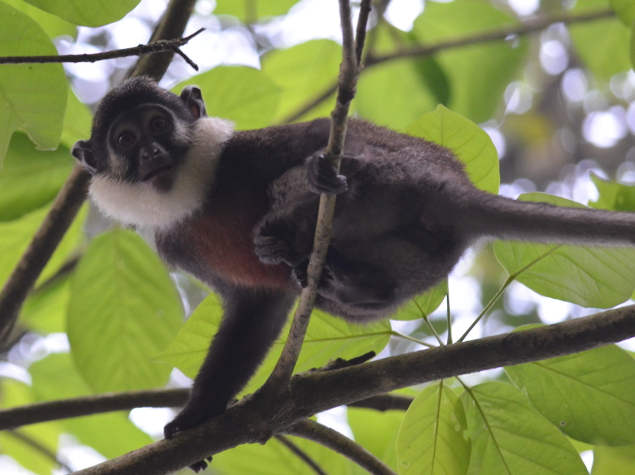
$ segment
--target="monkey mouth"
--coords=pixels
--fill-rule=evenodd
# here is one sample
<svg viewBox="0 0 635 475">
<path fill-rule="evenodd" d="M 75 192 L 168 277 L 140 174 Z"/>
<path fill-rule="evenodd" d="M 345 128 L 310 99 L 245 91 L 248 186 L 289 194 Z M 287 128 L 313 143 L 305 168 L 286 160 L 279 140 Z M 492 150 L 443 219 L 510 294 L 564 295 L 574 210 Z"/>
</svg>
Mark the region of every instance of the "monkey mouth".
<svg viewBox="0 0 635 475">
<path fill-rule="evenodd" d="M 151 181 L 152 179 L 170 171 L 173 167 L 170 165 L 166 165 L 158 168 L 149 172 L 143 177 L 142 181 Z"/>
</svg>

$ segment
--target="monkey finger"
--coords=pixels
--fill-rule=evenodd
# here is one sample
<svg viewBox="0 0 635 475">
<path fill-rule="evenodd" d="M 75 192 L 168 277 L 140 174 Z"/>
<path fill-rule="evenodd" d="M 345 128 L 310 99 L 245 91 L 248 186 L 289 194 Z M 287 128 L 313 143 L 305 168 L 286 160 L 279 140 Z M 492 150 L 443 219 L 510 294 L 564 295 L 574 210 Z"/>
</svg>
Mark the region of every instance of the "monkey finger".
<svg viewBox="0 0 635 475">
<path fill-rule="evenodd" d="M 310 189 L 316 193 L 340 194 L 348 189 L 347 181 L 345 176 L 338 173 L 337 168 L 322 154 L 316 154 L 307 160 L 307 177 Z"/>
<path fill-rule="evenodd" d="M 189 466 L 190 469 L 197 473 L 206 469 L 207 467 L 207 462 L 205 461 L 200 461 L 196 463 Z"/>
<path fill-rule="evenodd" d="M 254 238 L 255 249 L 255 253 L 263 263 L 270 264 L 278 264 L 291 256 L 291 252 L 287 243 L 274 236 L 265 236 L 259 235 Z"/>
</svg>

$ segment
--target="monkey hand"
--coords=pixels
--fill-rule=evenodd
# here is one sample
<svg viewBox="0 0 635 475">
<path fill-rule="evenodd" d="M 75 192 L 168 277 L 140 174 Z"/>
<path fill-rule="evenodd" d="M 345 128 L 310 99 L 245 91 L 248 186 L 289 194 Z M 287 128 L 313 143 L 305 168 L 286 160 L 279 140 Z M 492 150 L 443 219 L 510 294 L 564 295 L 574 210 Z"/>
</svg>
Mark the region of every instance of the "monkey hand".
<svg viewBox="0 0 635 475">
<path fill-rule="evenodd" d="M 305 227 L 300 224 L 294 224 L 290 221 L 279 215 L 274 215 L 265 220 L 258 228 L 254 239 L 255 253 L 263 263 L 273 265 L 283 263 L 293 267 L 304 261 L 311 251 L 312 240 L 303 239 L 303 233 L 300 231 Z"/>
<path fill-rule="evenodd" d="M 325 193 L 328 194 L 339 194 L 348 190 L 347 177 L 338 173 L 338 169 L 327 159 L 323 153 L 316 153 L 307 160 L 307 178 L 310 190 L 317 194 Z"/>
</svg>

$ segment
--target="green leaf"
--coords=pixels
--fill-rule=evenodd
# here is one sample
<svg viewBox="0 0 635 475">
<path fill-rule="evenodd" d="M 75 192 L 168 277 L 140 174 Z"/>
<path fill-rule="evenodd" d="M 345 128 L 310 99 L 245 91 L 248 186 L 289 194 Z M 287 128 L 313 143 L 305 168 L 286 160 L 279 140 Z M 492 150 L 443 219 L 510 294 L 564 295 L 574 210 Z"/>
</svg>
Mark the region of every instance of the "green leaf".
<svg viewBox="0 0 635 475">
<path fill-rule="evenodd" d="M 591 444 L 626 445 L 635 443 L 635 435 L 632 422 L 635 418 L 635 362 L 631 356 L 616 346 L 606 346 L 581 353 L 530 363 L 505 368 L 510 379 L 527 394 L 532 405 L 555 425 L 572 438 Z"/>
<path fill-rule="evenodd" d="M 100 235 L 92 241 L 73 276 L 68 313 L 67 331 L 75 364 L 90 386 L 96 391 L 119 391 L 157 387 L 166 384 L 171 370 L 169 366 L 151 362 L 149 358 L 165 348 L 178 332 L 182 319 L 182 311 L 180 299 L 176 290 L 160 260 L 135 232 L 118 229 Z"/>
<path fill-rule="evenodd" d="M 510 82 L 516 78 L 525 58 L 528 44 L 524 38 L 516 38 L 512 41 L 486 42 L 440 52 L 436 56 L 438 63 L 445 73 L 450 85 L 451 93 L 449 108 L 478 123 L 489 120 L 502 102 L 504 92 Z M 492 3 L 479 0 L 456 0 L 452 2 L 427 2 L 423 14 L 414 22 L 413 33 L 428 45 L 454 39 L 475 36 L 480 33 L 496 30 L 503 26 L 512 26 L 517 20 L 501 12 Z"/>
<path fill-rule="evenodd" d="M 21 323 L 32 329 L 40 331 L 44 333 L 64 332 L 66 325 L 66 316 L 68 303 L 70 296 L 70 286 L 69 277 L 57 279 L 49 283 L 42 288 L 37 289 L 30 293 L 21 310 L 19 319 Z"/>
<path fill-rule="evenodd" d="M 394 320 L 414 320 L 427 317 L 439 307 L 444 300 L 448 292 L 447 278 L 441 283 L 408 301 L 407 303 L 399 308 L 396 314 L 389 317 Z"/>
<path fill-rule="evenodd" d="M 63 146 L 52 152 L 44 152 L 36 151 L 33 145 L 23 133 L 15 133 L 12 138 L 3 168 L 0 172 L 0 221 L 7 221 L 19 218 L 39 208 L 53 200 L 57 193 L 68 177 L 73 166 L 73 160 L 68 149 Z"/>
<path fill-rule="evenodd" d="M 422 475 L 427 474 L 462 475 L 466 473 L 470 459 L 470 444 L 466 436 L 467 426 L 463 407 L 458 397 L 451 388 L 442 381 L 427 387 L 418 395 L 410 406 L 403 420 L 397 439 L 396 448 L 400 475 Z"/>
<path fill-rule="evenodd" d="M 635 3 L 631 0 L 608 0 L 611 7 L 615 12 L 620 20 L 627 26 L 631 26 L 635 20 Z"/>
<path fill-rule="evenodd" d="M 193 77 L 175 86 L 172 91 L 179 94 L 184 86 L 192 84 L 198 85 L 202 90 L 208 115 L 220 117 L 234 121 L 237 129 L 248 129 L 264 127 L 270 124 L 278 106 L 281 90 L 262 71 L 247 67 L 239 67 L 219 66 L 210 71 Z"/>
<path fill-rule="evenodd" d="M 215 455 L 210 467 L 215 473 L 230 474 L 286 475 L 315 475 L 316 473 L 310 466 L 279 441 L 272 438 L 265 445 L 253 444 L 246 444 Z M 367 473 L 356 470 L 353 463 L 342 456 L 323 446 L 309 441 L 292 437 L 287 437 L 290 441 L 306 454 L 328 475 L 352 475 L 358 473 Z"/>
<path fill-rule="evenodd" d="M 299 0 L 261 0 L 257 1 L 249 0 L 217 0 L 214 15 L 220 15 L 222 14 L 235 16 L 246 22 L 252 22 L 260 18 L 286 14 L 292 6 L 296 4 Z"/>
<path fill-rule="evenodd" d="M 59 17 L 73 24 L 92 27 L 101 26 L 119 20 L 136 7 L 140 0 L 109 0 L 106 2 L 97 2 L 90 0 L 67 0 L 63 1 L 53 0 L 24 0 L 29 3 L 43 10 Z"/>
<path fill-rule="evenodd" d="M 495 148 L 488 134 L 475 124 L 469 120 L 439 104 L 435 111 L 425 114 L 407 127 L 405 132 L 411 135 L 423 138 L 449 148 L 465 165 L 467 173 L 473 183 L 479 188 L 492 193 L 497 193 L 500 182 L 498 156 Z"/>
<path fill-rule="evenodd" d="M 352 407 L 347 407 L 348 422 L 354 436 L 354 440 L 385 463 L 397 473 L 398 467 L 397 458 L 395 448 L 399 428 L 404 417 L 404 412 L 400 410 L 391 410 L 382 412 L 372 409 L 367 409 Z"/>
<path fill-rule="evenodd" d="M 587 307 L 608 308 L 616 305 L 630 298 L 635 287 L 635 249 L 570 246 L 551 244 L 534 244 L 512 241 L 496 241 L 493 246 L 496 257 L 506 271 L 520 282 L 541 295 L 571 302 Z M 565 199 L 540 193 L 528 193 L 520 197 L 521 200 L 549 203 L 560 206 L 580 207 L 584 206 Z"/>
<path fill-rule="evenodd" d="M 262 70 L 282 89 L 281 101 L 273 121 L 278 123 L 283 121 L 335 84 L 338 76 L 341 59 L 341 47 L 335 42 L 328 40 L 317 40 L 304 43 L 285 50 L 274 50 L 263 58 Z M 334 102 L 327 100 L 319 107 L 302 116 L 299 120 L 304 120 L 328 115 L 333 108 Z"/>
<path fill-rule="evenodd" d="M 70 151 L 76 141 L 90 137 L 92 120 L 92 114 L 87 106 L 79 101 L 79 100 L 69 88 L 66 111 L 61 139 L 61 143 L 66 146 Z"/>
<path fill-rule="evenodd" d="M 374 350 L 377 354 L 385 347 L 390 337 L 390 327 L 388 321 L 378 322 L 363 326 L 349 324 L 339 318 L 333 317 L 319 311 L 314 310 L 300 355 L 294 372 L 300 372 L 326 364 L 330 359 L 339 358 L 349 359 Z M 209 348 L 209 343 L 219 327 L 222 314 L 221 304 L 217 295 L 211 293 L 197 308 L 185 324 L 173 342 L 156 358 L 175 366 L 191 378 L 195 376 Z M 264 382 L 271 372 L 281 352 L 290 327 L 289 321 L 280 337 L 273 346 L 267 358 L 244 392 L 252 392 Z"/>
<path fill-rule="evenodd" d="M 60 420 L 59 424 L 63 426 L 64 430 L 74 435 L 80 442 L 93 448 L 106 457 L 113 458 L 149 444 L 153 441 L 149 436 L 134 425 L 128 418 L 128 411 L 115 412 Z M 77 371 L 73 364 L 69 354 L 53 354 L 35 363 L 29 369 L 33 379 L 33 391 L 38 401 L 45 401 L 67 399 L 90 395 L 91 391 Z"/>
<path fill-rule="evenodd" d="M 599 192 L 599 197 L 597 201 L 589 204 L 594 208 L 617 211 L 635 211 L 635 186 L 618 183 L 614 181 L 605 180 L 596 175 L 591 172 L 591 178 Z"/>
<path fill-rule="evenodd" d="M 370 68 L 361 75 L 359 80 L 355 102 L 356 109 L 364 118 L 389 127 L 396 130 L 402 130 L 409 124 L 426 112 L 433 110 L 438 102 L 432 91 L 424 86 L 416 63 L 408 58 L 389 62 L 385 64 Z M 399 84 L 399 89 L 395 89 L 395 84 Z"/>
<path fill-rule="evenodd" d="M 12 134 L 17 129 L 25 131 L 39 149 L 54 149 L 58 145 L 62 127 L 62 121 L 68 88 L 62 64 L 0 64 L 0 95 L 3 99 L 0 103 L 0 168 Z M 35 21 L 12 7 L 0 2 L 0 56 L 56 55 L 57 51 L 47 35 Z"/>
<path fill-rule="evenodd" d="M 18 219 L 8 222 L 0 222 L 0 283 L 4 283 L 14 269 L 48 211 L 48 207 L 31 212 Z M 83 235 L 81 231 L 88 208 L 84 207 L 67 232 L 40 276 L 38 284 L 52 277 L 64 264 L 79 243 Z"/>
<path fill-rule="evenodd" d="M 37 22 L 47 34 L 51 38 L 55 38 L 64 35 L 74 37 L 76 36 L 77 27 L 72 24 L 31 5 L 21 0 L 1 0 L 5 3 L 27 15 Z"/>
<path fill-rule="evenodd" d="M 465 406 L 469 434 L 472 442 L 472 454 L 468 474 L 501 474 L 514 475 L 518 474 L 547 475 L 587 475 L 588 473 L 577 452 L 563 434 L 533 408 L 522 393 L 511 385 L 500 382 L 490 382 L 475 386 L 461 396 Z"/>
<path fill-rule="evenodd" d="M 610 447 L 600 446 L 594 448 L 594 455 L 592 473 L 594 475 L 633 475 L 633 468 L 635 465 L 635 445 L 620 447 Z"/>
<path fill-rule="evenodd" d="M 616 18 L 609 18 L 594 21 L 570 25 L 569 30 L 577 55 L 583 63 L 596 78 L 607 81 L 614 75 L 620 72 L 627 71 L 632 67 L 629 58 L 629 41 L 630 34 L 629 29 Z M 571 14 L 578 14 L 587 13 L 604 9 L 608 6 L 606 0 L 577 0 Z"/>
<path fill-rule="evenodd" d="M 0 453 L 10 456 L 24 467 L 32 472 L 43 475 L 50 475 L 53 469 L 60 468 L 56 463 L 44 454 L 8 431 L 2 431 L 0 435 Z M 53 453 L 57 452 L 58 439 L 62 432 L 62 426 L 56 422 L 48 422 L 21 427 L 16 431 L 34 441 Z M 23 406 L 35 402 L 31 388 L 23 383 L 5 378 L 1 380 L 0 390 L 1 400 L 0 408 Z"/>
</svg>

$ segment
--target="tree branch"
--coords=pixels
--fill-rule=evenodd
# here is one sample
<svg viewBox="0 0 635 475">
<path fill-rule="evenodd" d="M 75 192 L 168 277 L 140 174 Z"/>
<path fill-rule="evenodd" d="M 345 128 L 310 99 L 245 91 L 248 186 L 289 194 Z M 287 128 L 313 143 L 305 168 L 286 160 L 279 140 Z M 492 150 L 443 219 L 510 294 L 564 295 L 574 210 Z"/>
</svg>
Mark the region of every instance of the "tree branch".
<svg viewBox="0 0 635 475">
<path fill-rule="evenodd" d="M 522 36 L 542 30 L 555 23 L 573 24 L 599 20 L 615 16 L 614 10 L 607 9 L 578 15 L 562 14 L 529 20 L 519 25 L 517 24 L 463 38 L 452 39 L 425 46 L 421 45 L 380 56 L 367 55 L 364 66 L 365 70 L 386 62 L 406 57 L 426 57 L 446 50 L 495 41 L 503 41 L 510 37 L 517 36 Z M 337 88 L 337 84 L 331 84 L 300 108 L 283 119 L 280 123 L 288 123 L 296 121 L 330 97 Z"/>
<path fill-rule="evenodd" d="M 48 214 L 0 293 L 0 348 L 6 343 L 17 318 L 22 305 L 47 262 L 70 226 L 85 199 L 89 176 L 78 163 L 71 173 L 66 183 L 57 196 Z M 152 40 L 181 38 L 193 6 L 196 0 L 171 0 L 167 10 L 153 36 Z M 132 76 L 146 75 L 158 80 L 165 72 L 174 53 L 170 51 L 158 54 L 140 57 L 133 71 Z"/>
<path fill-rule="evenodd" d="M 55 453 L 50 450 L 42 444 L 36 440 L 27 435 L 20 432 L 12 430 L 8 432 L 11 436 L 29 446 L 54 462 L 62 468 L 71 473 L 72 469 L 67 465 L 58 459 Z"/>
<path fill-rule="evenodd" d="M 382 394 L 348 404 L 349 407 L 373 409 L 382 412 L 390 410 L 396 410 L 407 411 L 414 398 L 410 397 L 391 394 Z"/>
<path fill-rule="evenodd" d="M 293 376 L 289 390 L 279 395 L 279 402 L 274 405 L 260 393 L 245 397 L 222 414 L 190 430 L 177 434 L 173 439 L 160 441 L 120 457 L 78 472 L 81 475 L 166 475 L 215 454 L 246 443 L 263 442 L 273 435 L 284 432 L 292 426 L 318 412 L 413 385 L 494 368 L 530 362 L 571 354 L 627 339 L 635 336 L 635 306 L 631 305 L 590 316 L 547 326 L 428 349 L 332 371 L 313 371 Z"/>
<path fill-rule="evenodd" d="M 370 473 L 376 475 L 397 475 L 388 466 L 363 447 L 336 431 L 311 420 L 307 419 L 286 430 L 286 433 L 313 441 L 322 445 L 344 456 L 366 470 Z"/>
<path fill-rule="evenodd" d="M 276 438 L 279 442 L 286 446 L 289 450 L 297 456 L 309 466 L 316 474 L 321 475 L 328 475 L 312 458 L 295 444 L 287 437 L 281 435 L 277 435 Z"/>
<path fill-rule="evenodd" d="M 189 42 L 189 40 L 201 33 L 206 28 L 202 28 L 187 37 L 170 40 L 159 40 L 147 44 L 134 47 L 93 54 L 62 55 L 46 56 L 22 56 L 0 57 L 0 64 L 46 63 L 67 63 L 93 62 L 124 57 L 131 56 L 140 56 L 168 51 L 176 52 L 185 58 L 188 63 L 198 72 L 198 66 L 189 59 L 179 48 Z"/>
<path fill-rule="evenodd" d="M 321 194 L 315 236 L 307 273 L 308 285 L 302 291 L 300 299 L 284 349 L 271 375 L 263 387 L 263 391 L 275 393 L 285 389 L 288 384 L 301 349 L 304 338 L 316 297 L 318 284 L 327 253 L 335 203 L 335 195 Z M 326 157 L 338 167 L 342 157 L 350 103 L 354 97 L 356 82 L 359 75 L 364 36 L 358 39 L 362 42 L 356 46 L 360 56 L 357 57 L 352 25 L 350 4 L 349 0 L 339 0 L 343 40 L 343 58 L 340 68 L 338 93 L 335 107 L 331 115 L 331 126 L 327 148 L 325 152 Z M 358 31 L 365 30 L 370 9 L 370 0 L 363 0 L 359 20 Z"/>
<path fill-rule="evenodd" d="M 177 407 L 185 404 L 189 396 L 189 389 L 185 388 L 171 389 L 136 391 L 121 393 L 112 393 L 81 397 L 71 399 L 42 402 L 29 405 L 0 410 L 0 430 L 10 429 L 30 424 L 68 418 L 122 410 L 129 410 L 139 407 Z"/>
</svg>

